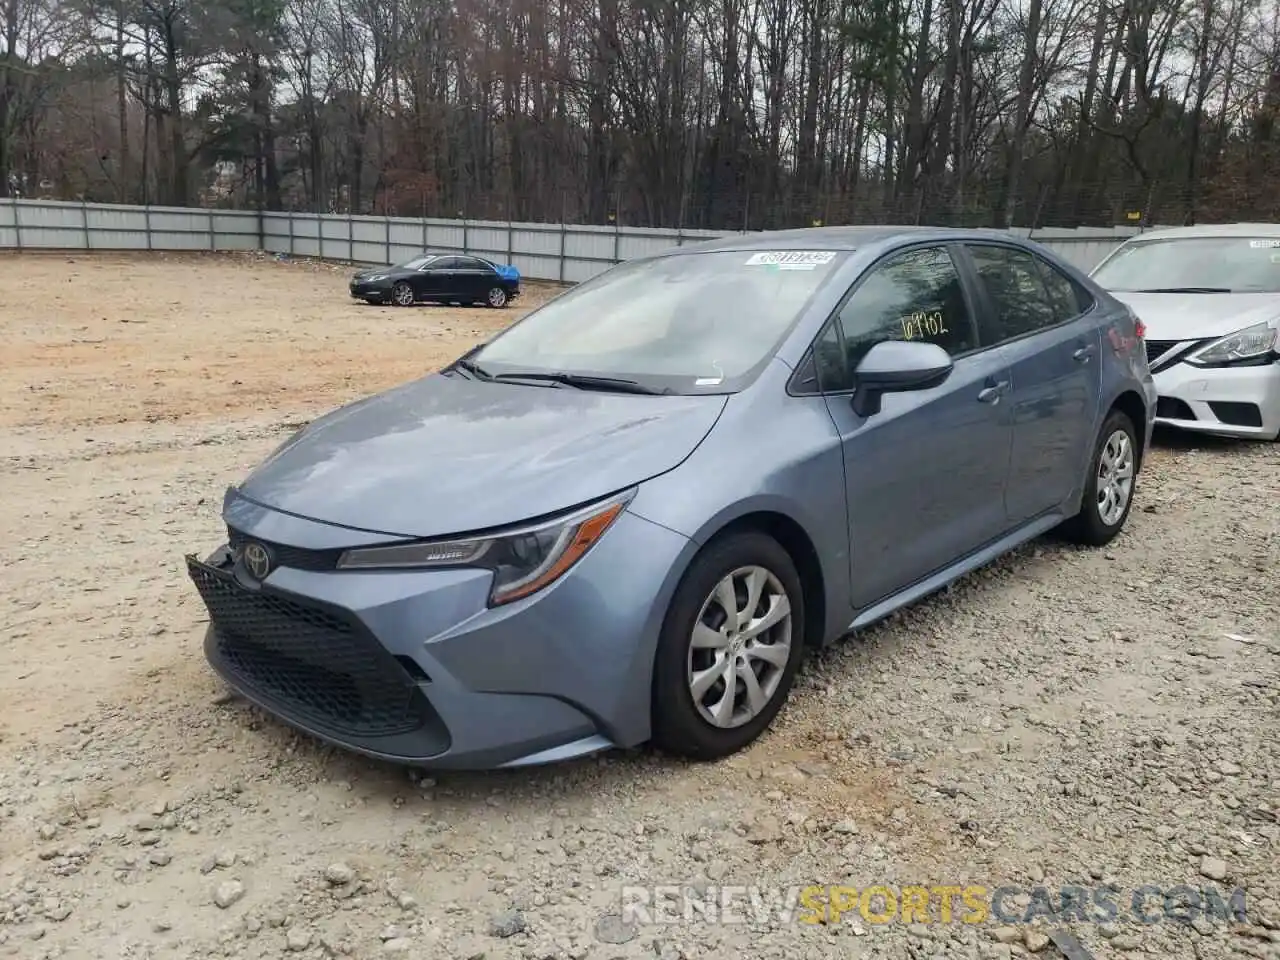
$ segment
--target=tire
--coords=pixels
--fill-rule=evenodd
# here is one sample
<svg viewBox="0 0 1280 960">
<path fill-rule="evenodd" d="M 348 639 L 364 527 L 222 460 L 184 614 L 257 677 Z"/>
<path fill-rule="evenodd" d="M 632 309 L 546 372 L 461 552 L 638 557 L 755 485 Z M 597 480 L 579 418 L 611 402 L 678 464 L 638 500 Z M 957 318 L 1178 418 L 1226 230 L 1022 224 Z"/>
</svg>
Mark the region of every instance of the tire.
<svg viewBox="0 0 1280 960">
<path fill-rule="evenodd" d="M 486 296 L 486 302 L 489 307 L 497 309 L 505 308 L 508 304 L 509 298 L 505 289 L 495 286 L 489 290 Z"/>
<path fill-rule="evenodd" d="M 1136 489 L 1137 456 L 1138 446 L 1136 430 L 1130 418 L 1122 412 L 1113 410 L 1105 420 L 1095 444 L 1079 512 L 1060 527 L 1063 535 L 1070 541 L 1089 546 L 1104 546 L 1116 537 L 1123 527 L 1131 510 Z M 1122 509 L 1118 513 L 1104 509 L 1109 502 L 1103 483 L 1105 479 L 1104 458 L 1120 451 L 1121 473 L 1127 461 L 1128 487 L 1112 486 L 1112 496 L 1122 490 L 1125 498 Z"/>
<path fill-rule="evenodd" d="M 770 724 L 785 703 L 803 655 L 805 631 L 803 595 L 799 575 L 787 551 L 773 539 L 756 531 L 743 531 L 712 542 L 696 556 L 674 594 L 660 636 L 655 660 L 652 706 L 653 745 L 666 752 L 696 760 L 715 760 L 736 753 L 757 739 Z M 724 629 L 730 621 L 716 596 L 720 583 L 733 576 L 735 585 L 734 606 L 745 607 L 748 581 L 754 574 L 761 586 L 755 620 L 766 620 L 766 614 L 784 599 L 790 612 L 757 636 L 746 638 Z M 741 678 L 747 669 L 766 698 L 754 711 L 746 709 L 748 689 Z M 704 676 L 700 697 L 695 701 L 693 676 L 714 668 L 718 674 Z M 733 703 L 725 696 L 728 674 L 719 664 L 732 663 Z M 715 640 L 716 647 L 694 648 L 695 627 L 705 640 Z M 772 650 L 768 658 L 750 653 L 754 650 Z M 718 714 L 722 718 L 719 726 L 711 719 Z"/>
<path fill-rule="evenodd" d="M 413 291 L 408 283 L 402 281 L 397 283 L 392 287 L 391 294 L 391 301 L 394 305 L 404 307 L 413 305 L 416 299 Z"/>
</svg>

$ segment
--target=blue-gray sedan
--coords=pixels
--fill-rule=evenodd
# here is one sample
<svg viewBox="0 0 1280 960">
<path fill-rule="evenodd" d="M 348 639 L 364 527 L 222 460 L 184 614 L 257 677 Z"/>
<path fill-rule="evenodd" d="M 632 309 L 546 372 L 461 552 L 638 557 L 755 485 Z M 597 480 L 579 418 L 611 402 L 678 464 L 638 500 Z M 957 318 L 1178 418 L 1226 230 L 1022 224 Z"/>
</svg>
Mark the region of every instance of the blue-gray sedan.
<svg viewBox="0 0 1280 960">
<path fill-rule="evenodd" d="M 1155 413 L 1140 324 L 1127 307 L 1045 249 L 1002 233 L 911 228 L 826 228 L 738 237 L 627 262 L 557 297 L 443 370 L 328 414 L 300 430 L 224 498 L 228 543 L 203 561 L 188 556 L 188 570 L 211 615 L 204 648 L 213 667 L 243 696 L 305 731 L 368 755 L 424 766 L 472 769 L 540 763 L 651 741 L 665 750 L 701 759 L 724 757 L 757 739 L 783 705 L 805 650 L 855 631 L 1054 527 L 1083 544 L 1107 544 L 1125 524 Z"/>
</svg>

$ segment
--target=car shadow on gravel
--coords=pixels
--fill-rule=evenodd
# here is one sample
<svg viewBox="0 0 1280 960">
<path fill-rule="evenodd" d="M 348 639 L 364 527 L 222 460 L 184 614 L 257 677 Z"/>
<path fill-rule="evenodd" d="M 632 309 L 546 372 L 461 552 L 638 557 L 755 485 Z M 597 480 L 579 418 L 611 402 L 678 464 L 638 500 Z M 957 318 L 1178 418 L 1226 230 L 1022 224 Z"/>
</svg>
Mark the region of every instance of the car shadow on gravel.
<svg viewBox="0 0 1280 960">
<path fill-rule="evenodd" d="M 1270 445 L 1270 441 L 1213 436 L 1157 425 L 1154 431 L 1152 441 L 1154 447 L 1175 452 L 1189 452 L 1232 453 L 1266 447 Z"/>
<path fill-rule="evenodd" d="M 223 694 L 218 697 L 219 725 L 233 725 L 262 739 L 257 746 L 291 764 L 305 764 L 313 773 L 331 781 L 358 782 L 389 800 L 408 791 L 469 797 L 499 794 L 510 802 L 549 794 L 570 795 L 589 785 L 594 792 L 604 784 L 617 780 L 617 786 L 636 781 L 638 774 L 672 772 L 695 765 L 675 758 L 665 758 L 646 746 L 638 749 L 614 749 L 549 765 L 482 771 L 442 770 L 425 769 L 361 756 L 302 733 L 245 701 Z"/>
</svg>

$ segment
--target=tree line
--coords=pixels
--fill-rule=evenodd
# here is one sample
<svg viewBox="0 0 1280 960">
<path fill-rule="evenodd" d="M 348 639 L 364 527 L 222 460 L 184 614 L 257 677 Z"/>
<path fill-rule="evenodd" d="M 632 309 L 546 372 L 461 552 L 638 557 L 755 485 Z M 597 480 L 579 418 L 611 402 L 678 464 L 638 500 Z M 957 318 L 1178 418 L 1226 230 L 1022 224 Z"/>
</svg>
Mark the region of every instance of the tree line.
<svg viewBox="0 0 1280 960">
<path fill-rule="evenodd" d="M 221 0 L 0 0 L 0 195 L 115 202 L 736 229 L 865 222 L 1056 226 L 1274 218 L 1279 214 L 1280 1 L 1264 0 Z"/>
</svg>

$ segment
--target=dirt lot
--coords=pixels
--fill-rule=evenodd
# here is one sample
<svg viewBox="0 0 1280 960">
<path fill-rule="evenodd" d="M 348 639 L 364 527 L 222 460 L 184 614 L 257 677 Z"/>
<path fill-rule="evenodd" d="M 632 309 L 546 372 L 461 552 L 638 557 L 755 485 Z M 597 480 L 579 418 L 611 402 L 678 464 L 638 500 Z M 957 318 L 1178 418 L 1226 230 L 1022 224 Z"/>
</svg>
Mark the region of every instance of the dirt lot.
<svg viewBox="0 0 1280 960">
<path fill-rule="evenodd" d="M 428 958 L 989 958 L 1056 953 L 1033 925 L 875 923 L 855 909 L 834 925 L 787 923 L 736 893 L 732 915 L 661 924 L 619 918 L 623 886 L 673 884 L 713 898 L 717 887 L 825 884 L 1018 887 L 1004 911 L 1020 912 L 1034 887 L 1117 885 L 1120 914 L 1112 924 L 1066 923 L 1096 957 L 1280 958 L 1280 446 L 1178 441 L 1155 450 L 1127 532 L 1104 552 L 1040 542 L 810 663 L 778 728 L 749 752 L 714 766 L 683 765 L 640 752 L 529 772 L 420 779 L 322 747 L 225 696 L 198 651 L 204 612 L 180 565 L 181 554 L 218 543 L 220 494 L 300 421 L 436 366 L 520 311 L 373 308 L 348 302 L 344 268 L 258 259 L 24 256 L 0 257 L 0 956 L 97 958 L 402 956 Z M 1238 923 L 1193 915 L 1151 924 L 1133 923 L 1133 891 L 1183 885 L 1245 891 L 1248 918 Z"/>
</svg>

